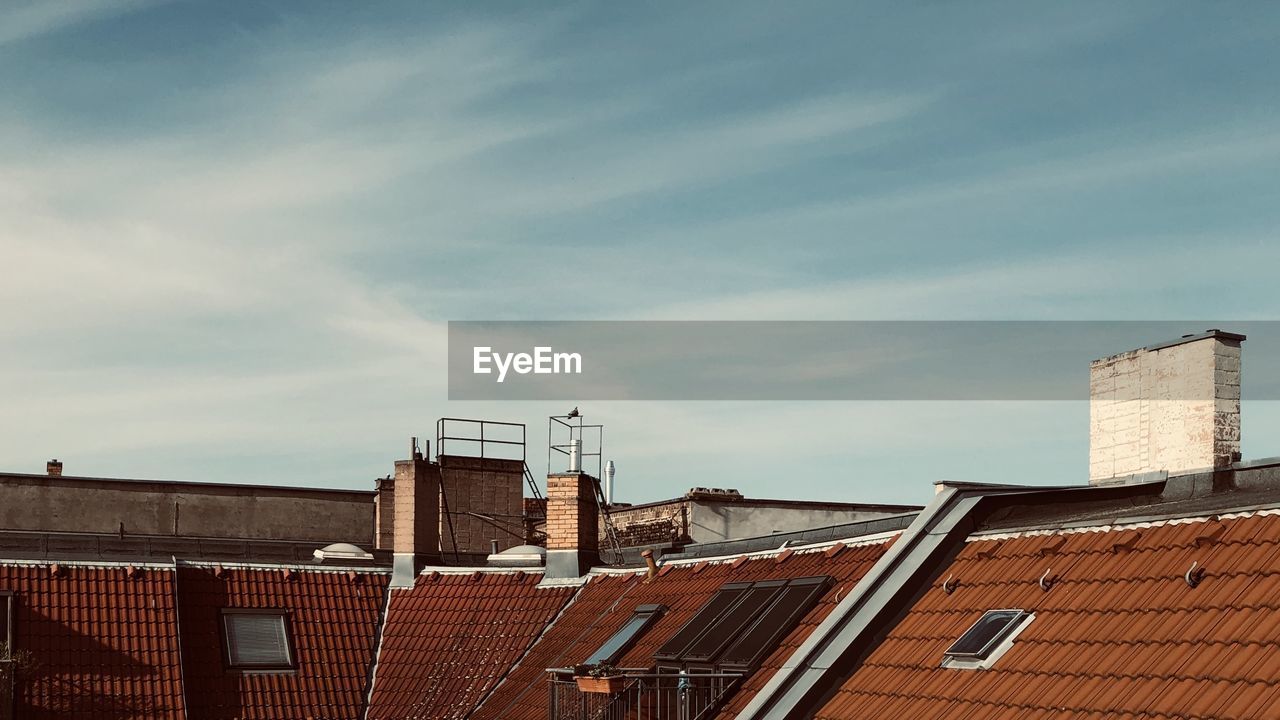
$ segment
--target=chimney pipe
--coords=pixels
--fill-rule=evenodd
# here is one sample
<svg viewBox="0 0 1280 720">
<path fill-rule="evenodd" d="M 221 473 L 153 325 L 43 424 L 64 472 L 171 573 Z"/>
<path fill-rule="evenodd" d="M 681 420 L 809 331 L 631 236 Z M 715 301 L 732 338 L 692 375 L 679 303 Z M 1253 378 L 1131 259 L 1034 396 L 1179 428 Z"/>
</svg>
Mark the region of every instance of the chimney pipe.
<svg viewBox="0 0 1280 720">
<path fill-rule="evenodd" d="M 658 567 L 654 557 L 653 550 L 647 549 L 640 553 L 646 564 L 646 579 L 651 580 L 658 575 Z"/>
<path fill-rule="evenodd" d="M 56 477 L 63 475 L 63 463 L 56 458 L 49 460 L 46 464 L 46 469 L 47 475 Z"/>
<path fill-rule="evenodd" d="M 568 473 L 581 473 L 581 462 L 582 442 L 580 438 L 570 440 L 569 457 L 569 464 Z"/>
<path fill-rule="evenodd" d="M 616 467 L 614 461 L 609 460 L 606 465 L 604 471 L 604 494 L 606 505 L 612 505 L 614 501 L 614 484 L 616 473 Z"/>
</svg>

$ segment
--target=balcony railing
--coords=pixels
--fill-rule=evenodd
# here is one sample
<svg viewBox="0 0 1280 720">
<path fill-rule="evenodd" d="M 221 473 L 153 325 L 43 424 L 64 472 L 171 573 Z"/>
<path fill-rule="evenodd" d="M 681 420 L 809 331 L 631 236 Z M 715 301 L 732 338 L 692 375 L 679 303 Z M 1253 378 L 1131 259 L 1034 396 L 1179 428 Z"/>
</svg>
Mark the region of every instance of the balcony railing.
<svg viewBox="0 0 1280 720">
<path fill-rule="evenodd" d="M 15 680 L 15 662 L 5 659 L 0 659 L 0 720 L 13 720 L 15 711 L 15 700 L 14 696 Z"/>
<path fill-rule="evenodd" d="M 564 669 L 549 669 L 550 697 L 549 720 L 705 720 L 712 717 L 743 676 L 733 673 L 684 673 L 676 672 L 656 673 L 646 670 L 624 670 L 620 689 L 615 693 L 582 691 L 571 671 Z"/>
</svg>

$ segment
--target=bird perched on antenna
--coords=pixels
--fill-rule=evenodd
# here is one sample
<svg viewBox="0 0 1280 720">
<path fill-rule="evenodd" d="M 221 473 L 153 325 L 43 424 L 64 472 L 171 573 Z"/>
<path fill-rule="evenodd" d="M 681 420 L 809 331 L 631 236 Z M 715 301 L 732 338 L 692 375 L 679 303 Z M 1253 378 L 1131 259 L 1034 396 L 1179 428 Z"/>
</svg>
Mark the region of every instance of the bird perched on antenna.
<svg viewBox="0 0 1280 720">
<path fill-rule="evenodd" d="M 567 415 L 568 418 L 575 418 L 580 416 L 579 408 L 576 405 Z"/>
</svg>

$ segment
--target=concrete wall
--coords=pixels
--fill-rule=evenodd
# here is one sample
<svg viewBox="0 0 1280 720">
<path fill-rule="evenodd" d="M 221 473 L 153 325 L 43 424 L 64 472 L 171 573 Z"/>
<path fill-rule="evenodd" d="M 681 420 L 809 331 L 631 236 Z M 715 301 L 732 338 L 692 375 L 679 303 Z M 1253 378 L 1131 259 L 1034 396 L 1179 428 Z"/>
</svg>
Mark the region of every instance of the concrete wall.
<svg viewBox="0 0 1280 720">
<path fill-rule="evenodd" d="M 369 549 L 374 545 L 374 492 L 317 490 L 313 489 L 66 477 L 0 474 L 0 530 L 118 534 L 122 525 L 126 535 L 288 540 L 317 543 L 350 542 Z"/>
<path fill-rule="evenodd" d="M 1090 483 L 1103 483 L 1128 476 L 1161 471 L 1172 473 L 1229 466 L 1240 449 L 1240 402 L 1241 336 L 1224 333 L 1212 333 L 1182 342 L 1136 350 L 1096 361 L 1090 367 L 1091 394 L 1090 413 Z"/>
<path fill-rule="evenodd" d="M 776 533 L 796 531 L 868 520 L 914 511 L 919 509 L 907 506 L 878 509 L 873 506 L 857 507 L 824 506 L 820 503 L 772 504 L 759 500 L 740 503 L 719 503 L 699 501 L 692 502 L 689 532 L 694 542 L 699 543 L 764 536 Z"/>
<path fill-rule="evenodd" d="M 733 540 L 856 522 L 916 511 L 917 506 L 872 505 L 749 499 L 718 501 L 710 499 L 687 497 L 666 502 L 616 508 L 611 511 L 611 518 L 625 545 L 649 544 L 687 537 L 693 542 L 698 543 Z"/>
</svg>

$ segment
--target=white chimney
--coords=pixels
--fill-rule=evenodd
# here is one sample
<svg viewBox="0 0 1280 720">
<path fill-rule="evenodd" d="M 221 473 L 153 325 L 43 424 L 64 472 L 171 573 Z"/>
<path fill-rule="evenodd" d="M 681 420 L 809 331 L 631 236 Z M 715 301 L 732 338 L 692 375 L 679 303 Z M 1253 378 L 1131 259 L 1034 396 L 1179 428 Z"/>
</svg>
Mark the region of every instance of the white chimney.
<svg viewBox="0 0 1280 720">
<path fill-rule="evenodd" d="M 604 492 L 606 505 L 612 504 L 614 500 L 614 481 L 616 473 L 616 467 L 614 461 L 609 460 L 606 465 L 604 471 Z"/>
<path fill-rule="evenodd" d="M 1090 484 L 1106 484 L 1152 473 L 1182 474 L 1198 470 L 1226 468 L 1240 458 L 1240 397 L 1241 344 L 1245 336 L 1215 329 L 1094 361 L 1090 367 Z"/>
</svg>

